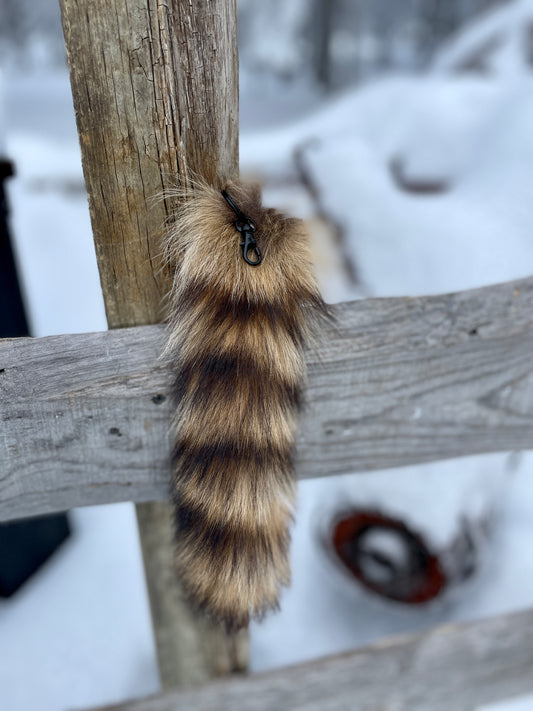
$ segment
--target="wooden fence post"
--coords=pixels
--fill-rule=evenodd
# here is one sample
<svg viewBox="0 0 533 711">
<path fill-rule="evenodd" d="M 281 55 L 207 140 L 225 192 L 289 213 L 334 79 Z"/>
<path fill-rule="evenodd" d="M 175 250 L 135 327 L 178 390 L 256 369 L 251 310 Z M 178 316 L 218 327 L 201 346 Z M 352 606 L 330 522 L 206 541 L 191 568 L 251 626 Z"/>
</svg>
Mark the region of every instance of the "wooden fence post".
<svg viewBox="0 0 533 711">
<path fill-rule="evenodd" d="M 177 184 L 187 186 L 191 173 L 200 174 L 216 186 L 238 175 L 238 69 L 235 0 L 123 0 L 60 0 L 69 69 L 96 250 L 109 328 L 155 323 L 162 318 L 161 302 L 169 287 L 170 278 L 161 258 L 161 233 L 175 206 L 175 197 L 154 198 Z M 172 571 L 171 518 L 168 504 L 153 503 L 136 506 L 162 683 L 164 687 L 196 682 L 246 666 L 246 636 L 235 640 L 194 617 L 183 602 Z"/>
</svg>

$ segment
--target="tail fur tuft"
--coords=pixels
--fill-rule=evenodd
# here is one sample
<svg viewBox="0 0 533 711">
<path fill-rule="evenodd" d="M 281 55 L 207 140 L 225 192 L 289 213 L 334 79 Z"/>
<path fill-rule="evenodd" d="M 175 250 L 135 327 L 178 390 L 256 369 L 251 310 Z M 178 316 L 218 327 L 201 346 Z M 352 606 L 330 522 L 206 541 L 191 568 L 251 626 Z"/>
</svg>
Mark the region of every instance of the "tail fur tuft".
<svg viewBox="0 0 533 711">
<path fill-rule="evenodd" d="M 293 451 L 295 427 L 305 375 L 303 351 L 315 319 L 327 313 L 311 270 L 308 240 L 302 223 L 261 206 L 259 188 L 231 182 L 226 188 L 243 213 L 255 221 L 262 263 L 253 268 L 243 260 L 239 233 L 235 228 L 235 215 L 220 193 L 206 185 L 198 185 L 193 198 L 184 202 L 169 235 L 168 250 L 175 272 L 166 356 L 170 358 L 175 370 L 174 471 L 172 490 L 176 514 L 176 568 L 191 603 L 231 629 L 238 629 L 278 607 L 280 588 L 289 584 L 289 531 L 294 503 Z"/>
</svg>

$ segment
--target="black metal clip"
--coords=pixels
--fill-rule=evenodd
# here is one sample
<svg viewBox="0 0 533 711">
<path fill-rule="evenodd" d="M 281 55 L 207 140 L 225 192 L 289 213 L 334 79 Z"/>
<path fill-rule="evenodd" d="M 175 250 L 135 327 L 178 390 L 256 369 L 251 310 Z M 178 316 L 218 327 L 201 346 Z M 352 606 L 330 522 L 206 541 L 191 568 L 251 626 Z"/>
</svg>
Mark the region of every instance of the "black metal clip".
<svg viewBox="0 0 533 711">
<path fill-rule="evenodd" d="M 253 219 L 246 217 L 228 193 L 223 189 L 222 195 L 235 214 L 237 219 L 234 223 L 235 227 L 243 236 L 243 241 L 239 242 L 242 249 L 242 255 L 247 264 L 254 266 L 261 264 L 262 256 L 254 236 L 257 229 L 256 223 Z M 255 259 L 251 260 L 248 255 L 251 251 L 255 255 Z"/>
</svg>

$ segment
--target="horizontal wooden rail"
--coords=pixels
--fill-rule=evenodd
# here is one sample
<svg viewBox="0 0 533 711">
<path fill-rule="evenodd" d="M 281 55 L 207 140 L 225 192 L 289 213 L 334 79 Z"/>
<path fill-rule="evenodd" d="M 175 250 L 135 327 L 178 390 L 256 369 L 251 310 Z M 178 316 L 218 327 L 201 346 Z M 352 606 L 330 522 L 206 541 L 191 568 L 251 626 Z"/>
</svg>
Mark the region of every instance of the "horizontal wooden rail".
<svg viewBox="0 0 533 711">
<path fill-rule="evenodd" d="M 309 384 L 298 444 L 297 474 L 302 478 L 398 466 L 477 453 L 533 448 L 533 278 L 455 294 L 415 298 L 374 299 L 335 306 L 337 324 L 325 332 L 323 340 L 308 354 Z M 163 338 L 163 326 L 147 326 L 101 333 L 0 341 L 0 521 L 78 506 L 127 500 L 142 501 L 161 499 L 167 495 L 170 405 L 168 394 L 171 376 L 165 364 L 158 360 Z"/>
<path fill-rule="evenodd" d="M 477 711 L 485 704 L 533 693 L 533 647 L 525 631 L 533 627 L 533 610 L 472 623 L 440 627 L 420 635 L 385 641 L 363 649 L 276 671 L 212 683 L 195 689 L 186 689 L 106 708 L 100 711 L 233 711 L 240 708 L 249 711 L 344 711 L 348 709 L 364 711 Z"/>
</svg>

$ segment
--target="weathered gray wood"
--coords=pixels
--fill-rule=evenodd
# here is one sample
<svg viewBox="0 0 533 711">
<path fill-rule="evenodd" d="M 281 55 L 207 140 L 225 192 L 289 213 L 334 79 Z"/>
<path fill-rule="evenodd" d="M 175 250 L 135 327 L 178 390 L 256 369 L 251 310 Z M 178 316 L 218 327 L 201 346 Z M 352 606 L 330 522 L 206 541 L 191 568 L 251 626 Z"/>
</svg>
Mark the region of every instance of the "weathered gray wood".
<svg viewBox="0 0 533 711">
<path fill-rule="evenodd" d="M 176 198 L 167 191 L 177 185 L 188 187 L 192 173 L 205 177 L 212 185 L 221 185 L 238 174 L 238 72 L 235 0 L 83 0 L 60 0 L 69 68 L 96 251 L 109 328 L 155 323 L 161 319 L 163 298 L 170 288 L 170 276 L 162 260 L 161 234 L 167 218 L 173 214 Z M 176 579 L 172 579 L 171 508 L 148 503 L 136 507 L 162 683 L 167 686 L 200 680 L 231 669 L 235 660 L 225 652 L 226 636 L 196 625 L 182 602 Z M 163 200 L 155 199 L 166 190 Z"/>
<path fill-rule="evenodd" d="M 335 306 L 337 325 L 324 333 L 323 341 L 308 355 L 309 376 L 308 403 L 300 428 L 297 474 L 302 478 L 388 467 L 486 452 L 533 448 L 533 278 L 456 294 L 429 297 L 368 300 Z M 0 462 L 0 521 L 75 506 L 126 500 L 142 501 L 164 499 L 167 494 L 169 445 L 167 434 L 171 408 L 168 396 L 171 375 L 158 357 L 162 346 L 163 326 L 153 326 L 102 333 L 0 342 Z"/>
<path fill-rule="evenodd" d="M 195 689 L 183 690 L 111 707 L 101 711 L 231 711 L 238 709 L 249 711 L 347 711 L 465 711 L 477 711 L 480 705 L 533 692 L 533 647 L 528 630 L 533 629 L 533 610 L 479 622 L 441 627 L 417 636 L 384 641 L 364 649 L 269 673 L 217 682 Z"/>
</svg>

